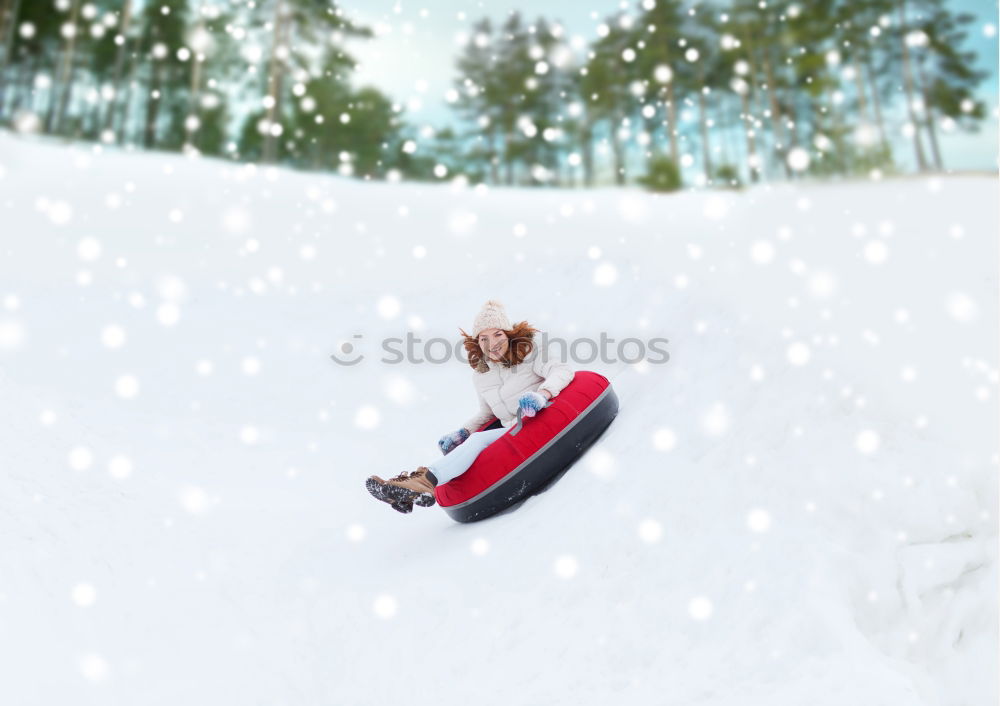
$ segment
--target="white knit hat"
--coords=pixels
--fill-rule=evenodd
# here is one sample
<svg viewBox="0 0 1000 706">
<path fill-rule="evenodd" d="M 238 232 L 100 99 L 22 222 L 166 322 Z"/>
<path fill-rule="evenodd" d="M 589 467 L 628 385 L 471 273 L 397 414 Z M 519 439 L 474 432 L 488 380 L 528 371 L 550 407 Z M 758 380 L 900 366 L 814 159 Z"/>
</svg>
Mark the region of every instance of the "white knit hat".
<svg viewBox="0 0 1000 706">
<path fill-rule="evenodd" d="M 482 330 L 497 328 L 504 330 L 510 330 L 511 326 L 510 322 L 505 312 L 503 304 L 497 300 L 488 300 L 474 320 L 472 335 L 473 339 L 477 337 Z"/>
</svg>

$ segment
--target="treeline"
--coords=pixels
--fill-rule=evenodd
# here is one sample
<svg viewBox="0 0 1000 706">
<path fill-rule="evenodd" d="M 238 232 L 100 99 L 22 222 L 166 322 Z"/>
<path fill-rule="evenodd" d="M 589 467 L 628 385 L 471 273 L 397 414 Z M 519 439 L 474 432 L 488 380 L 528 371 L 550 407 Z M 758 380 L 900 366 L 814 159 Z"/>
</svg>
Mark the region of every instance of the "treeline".
<svg viewBox="0 0 1000 706">
<path fill-rule="evenodd" d="M 986 109 L 973 92 L 987 74 L 975 68 L 975 54 L 962 49 L 973 15 L 952 12 L 942 0 L 738 0 L 692 4 L 671 0 L 641 0 L 634 9 L 609 16 L 598 26 L 598 39 L 580 52 L 559 26 L 542 18 L 529 25 L 516 13 L 498 27 L 486 18 L 476 25 L 458 62 L 460 76 L 451 97 L 468 126 L 464 156 L 489 182 L 509 184 L 595 184 L 602 163 L 620 185 L 636 179 L 660 188 L 679 187 L 682 169 L 697 173 L 697 183 L 728 185 L 768 176 L 787 179 L 799 173 L 852 174 L 893 169 L 893 135 L 903 134 L 912 145 L 917 170 L 945 169 L 939 138 L 940 130 L 975 129 Z"/>
<path fill-rule="evenodd" d="M 375 87 L 353 88 L 350 77 L 356 63 L 344 47 L 346 39 L 371 37 L 371 30 L 351 23 L 337 3 L 312 0 L 276 0 L 200 2 L 191 0 L 0 0 L 0 121 L 16 129 L 163 150 L 195 150 L 200 153 L 378 178 L 414 160 L 401 148 L 408 136 L 399 107 Z"/>
<path fill-rule="evenodd" d="M 373 31 L 352 22 L 338 3 L 327 0 L 0 0 L 0 122 L 19 130 L 163 150 L 181 150 L 372 178 L 467 178 L 494 184 L 590 185 L 611 179 L 619 184 L 639 181 L 661 189 L 679 188 L 682 174 L 696 174 L 695 184 L 727 185 L 806 172 L 851 174 L 893 169 L 893 136 L 903 132 L 912 144 L 918 170 L 943 169 L 939 132 L 975 128 L 986 112 L 973 93 L 985 76 L 963 45 L 972 16 L 951 11 L 943 0 L 743 0 L 692 5 L 674 0 L 645 0 L 602 21 L 592 44 L 568 37 L 559 23 L 541 18 L 530 25 L 516 12 L 498 26 L 486 18 L 476 23 L 456 62 L 458 77 L 449 96 L 460 128 L 437 129 L 408 125 L 401 106 L 375 88 L 352 85 L 355 62 L 344 46 L 350 38 L 370 39 Z"/>
</svg>

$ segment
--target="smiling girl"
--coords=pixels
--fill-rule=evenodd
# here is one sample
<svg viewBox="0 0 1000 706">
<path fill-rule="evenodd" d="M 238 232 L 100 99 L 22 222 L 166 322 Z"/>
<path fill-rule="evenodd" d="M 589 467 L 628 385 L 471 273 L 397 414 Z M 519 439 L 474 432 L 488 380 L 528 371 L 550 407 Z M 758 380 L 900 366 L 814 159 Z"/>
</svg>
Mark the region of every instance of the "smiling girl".
<svg viewBox="0 0 1000 706">
<path fill-rule="evenodd" d="M 434 488 L 459 476 L 469 468 L 483 449 L 506 433 L 516 423 L 518 409 L 527 417 L 532 417 L 573 380 L 575 372 L 567 364 L 545 358 L 534 340 L 537 330 L 524 321 L 512 326 L 500 301 L 488 300 L 475 318 L 471 335 L 460 329 L 473 373 L 473 384 L 479 403 L 479 410 L 457 430 L 441 437 L 438 444 L 445 456 L 410 473 L 405 472 L 388 480 L 373 475 L 366 480 L 366 487 L 372 495 L 402 513 L 411 513 L 414 504 L 425 507 L 435 505 Z M 500 423 L 500 427 L 476 431 L 495 417 Z"/>
</svg>

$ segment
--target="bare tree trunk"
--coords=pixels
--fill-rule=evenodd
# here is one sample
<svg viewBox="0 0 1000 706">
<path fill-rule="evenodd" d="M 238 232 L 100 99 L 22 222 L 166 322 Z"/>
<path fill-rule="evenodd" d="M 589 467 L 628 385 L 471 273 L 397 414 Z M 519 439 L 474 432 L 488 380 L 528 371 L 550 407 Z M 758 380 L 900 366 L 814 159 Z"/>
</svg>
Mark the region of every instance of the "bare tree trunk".
<svg viewBox="0 0 1000 706">
<path fill-rule="evenodd" d="M 74 58 L 76 38 L 79 28 L 77 22 L 80 6 L 80 0 L 72 0 L 70 24 L 72 28 L 63 52 L 58 83 L 60 90 L 58 99 L 54 93 L 47 118 L 46 131 L 50 133 L 58 131 L 62 124 L 72 91 L 73 77 L 75 66 Z"/>
<path fill-rule="evenodd" d="M 667 86 L 668 130 L 668 135 L 670 146 L 670 153 L 672 161 L 679 166 L 679 159 L 677 135 L 677 120 L 676 99 L 673 76 Z"/>
<path fill-rule="evenodd" d="M 775 137 L 775 153 L 783 168 L 786 178 L 791 178 L 792 174 L 786 158 L 789 145 L 786 142 L 786 134 L 785 127 L 782 123 L 783 117 L 781 108 L 777 96 L 777 89 L 766 48 L 763 55 L 763 64 L 767 86 L 767 91 L 771 113 L 771 119 L 774 125 L 773 130 Z"/>
<path fill-rule="evenodd" d="M 790 141 L 789 146 L 794 147 L 799 145 L 801 141 L 800 134 L 800 121 L 799 116 L 802 112 L 799 98 L 800 94 L 795 91 L 791 91 L 791 100 L 787 108 L 786 117 L 786 126 Z M 807 100 L 807 112 L 812 109 Z"/>
<path fill-rule="evenodd" d="M 121 26 L 116 38 L 120 36 L 122 41 L 118 44 L 113 72 L 113 96 L 108 102 L 102 128 L 108 130 L 112 128 L 114 115 L 118 106 L 121 89 L 122 77 L 124 69 L 128 43 L 127 35 L 131 20 L 132 0 L 124 0 L 122 13 Z"/>
<path fill-rule="evenodd" d="M 871 124 L 871 119 L 868 110 L 867 99 L 861 67 L 856 59 L 852 62 L 855 76 L 856 89 L 858 96 L 858 109 L 859 115 L 863 123 L 867 124 Z"/>
<path fill-rule="evenodd" d="M 584 183 L 589 187 L 594 186 L 594 166 L 593 143 L 593 125 L 588 121 L 584 129 L 582 137 L 582 159 L 584 170 Z"/>
<path fill-rule="evenodd" d="M 920 93 L 923 99 L 926 118 L 926 124 L 933 157 L 936 168 L 940 171 L 944 170 L 943 162 L 936 133 L 936 128 L 933 113 L 922 64 L 922 60 L 918 59 L 914 63 L 917 69 L 916 74 L 917 81 Z"/>
<path fill-rule="evenodd" d="M 21 0 L 5 0 L 3 14 L 0 18 L 0 36 L 2 39 L 3 50 L 0 54 L 0 73 L 6 69 L 11 57 L 16 35 L 16 21 L 20 10 Z"/>
<path fill-rule="evenodd" d="M 736 151 L 733 144 L 733 137 L 732 132 L 729 128 L 733 123 L 728 104 L 724 94 L 720 98 L 718 112 L 720 117 L 719 126 L 722 139 L 722 158 L 725 164 L 732 165 L 736 163 L 737 159 L 735 155 Z"/>
<path fill-rule="evenodd" d="M 742 110 L 744 115 L 743 122 L 743 131 L 746 138 L 748 169 L 751 182 L 755 183 L 760 180 L 760 169 L 759 156 L 757 155 L 755 141 L 755 128 L 751 111 L 750 101 L 746 91 L 740 94 Z"/>
<path fill-rule="evenodd" d="M 100 99 L 101 93 L 101 85 L 99 77 L 98 65 L 98 60 L 96 54 L 91 54 L 90 76 L 94 78 L 94 89 L 97 93 L 98 99 L 90 107 L 88 111 L 84 105 L 85 115 L 81 120 L 77 128 L 76 134 L 81 137 L 85 136 L 89 139 L 99 139 L 100 135 L 101 118 L 102 110 L 102 103 Z"/>
<path fill-rule="evenodd" d="M 833 151 L 829 153 L 821 152 L 822 160 L 828 164 L 832 163 L 837 165 L 841 172 L 851 172 L 855 161 L 853 150 L 847 149 L 844 143 L 845 126 L 847 122 L 842 111 L 837 109 L 830 87 L 824 87 L 820 93 L 825 103 L 824 108 L 831 128 L 829 131 L 835 136 L 832 140 L 834 147 Z"/>
<path fill-rule="evenodd" d="M 8 35 L 7 30 L 8 25 L 13 21 L 11 10 L 11 0 L 0 0 L 0 45 L 6 48 L 6 40 Z M 0 65 L 2 62 L 2 58 L 0 58 Z M 4 67 L 1 64 L 0 69 Z"/>
<path fill-rule="evenodd" d="M 706 102 L 703 69 L 701 64 L 699 64 L 699 82 L 701 85 L 698 90 L 699 116 L 701 139 L 703 154 L 703 164 L 705 173 L 706 183 L 711 183 L 713 172 L 710 151 L 710 147 L 708 127 L 707 123 L 708 119 Z"/>
<path fill-rule="evenodd" d="M 201 72 L 203 55 L 195 49 L 192 54 L 193 67 L 192 65 L 188 116 L 189 120 L 185 120 L 185 147 L 191 147 L 193 143 L 192 136 L 199 127 L 190 125 L 190 118 L 197 120 L 201 112 L 199 103 L 201 83 Z M 199 17 L 195 32 L 196 37 L 200 36 L 204 27 L 204 17 L 199 10 Z"/>
<path fill-rule="evenodd" d="M 625 163 L 624 147 L 619 136 L 618 132 L 622 119 L 619 115 L 613 125 L 611 139 L 613 158 L 615 177 L 615 183 L 619 186 L 625 185 Z"/>
<path fill-rule="evenodd" d="M 40 60 L 37 55 L 33 58 L 23 62 L 19 79 L 16 83 L 12 82 L 13 100 L 11 110 L 11 115 L 16 115 L 22 108 L 31 96 L 33 79 L 35 72 L 38 67 Z"/>
<path fill-rule="evenodd" d="M 143 144 L 146 149 L 152 149 L 156 144 L 159 109 L 163 97 L 159 89 L 162 84 L 162 63 L 154 58 L 151 80 L 146 105 L 145 125 L 143 135 Z"/>
<path fill-rule="evenodd" d="M 512 133 L 505 133 L 504 146 L 504 170 L 505 174 L 504 178 L 506 186 L 512 186 L 514 181 L 513 158 L 511 154 L 512 137 Z"/>
<path fill-rule="evenodd" d="M 133 100 L 133 91 L 139 66 L 137 55 L 141 47 L 141 39 L 137 37 L 132 44 L 132 52 L 128 55 L 129 67 L 125 87 L 124 98 L 113 114 L 111 127 L 116 135 L 120 135 L 122 144 L 127 142 L 129 138 L 128 131 Z"/>
<path fill-rule="evenodd" d="M 897 7 L 900 26 L 902 31 L 901 36 L 904 86 L 908 117 L 914 129 L 913 135 L 918 171 L 926 171 L 927 164 L 920 134 L 920 126 L 913 105 L 914 91 L 910 53 L 906 38 L 905 0 L 899 0 Z"/>
<path fill-rule="evenodd" d="M 273 25 L 271 53 L 268 74 L 268 91 L 269 103 L 266 116 L 266 124 L 268 128 L 263 149 L 263 162 L 272 163 L 276 160 L 277 150 L 276 136 L 272 133 L 276 118 L 280 118 L 279 101 L 283 72 L 283 60 L 277 55 L 281 46 L 285 16 L 284 0 L 276 0 Z"/>
<path fill-rule="evenodd" d="M 884 121 L 881 108 L 881 100 L 874 71 L 871 64 L 871 57 L 867 56 L 864 66 L 866 73 L 866 77 L 872 91 L 872 101 L 873 109 L 879 133 L 881 148 L 887 155 L 889 151 L 889 144 L 886 133 Z"/>
<path fill-rule="evenodd" d="M 0 52 L 0 115 L 3 115 L 8 93 L 15 83 L 4 80 L 13 54 L 13 49 L 16 37 L 15 31 L 16 27 L 16 20 L 19 14 L 21 0 L 5 0 L 3 14 L 0 18 L 0 40 L 3 48 Z"/>
<path fill-rule="evenodd" d="M 500 178 L 498 164 L 498 159 L 499 152 L 497 147 L 498 137 L 498 133 L 494 130 L 491 129 L 490 136 L 490 148 L 491 152 L 490 165 L 490 171 L 492 183 L 499 186 Z"/>
<path fill-rule="evenodd" d="M 749 92 L 742 94 L 744 114 L 749 125 L 749 130 L 747 135 L 748 147 L 748 159 L 751 163 L 756 162 L 756 167 L 750 166 L 751 181 L 756 182 L 763 176 L 764 161 L 756 151 L 756 127 L 753 110 L 753 105 L 760 93 L 757 84 L 758 71 L 754 59 L 755 52 L 752 41 L 748 32 L 743 32 L 743 42 L 747 49 L 747 57 L 749 84 Z M 749 135 L 749 131 L 753 131 L 753 135 Z M 761 144 L 763 153 L 763 138 Z"/>
</svg>

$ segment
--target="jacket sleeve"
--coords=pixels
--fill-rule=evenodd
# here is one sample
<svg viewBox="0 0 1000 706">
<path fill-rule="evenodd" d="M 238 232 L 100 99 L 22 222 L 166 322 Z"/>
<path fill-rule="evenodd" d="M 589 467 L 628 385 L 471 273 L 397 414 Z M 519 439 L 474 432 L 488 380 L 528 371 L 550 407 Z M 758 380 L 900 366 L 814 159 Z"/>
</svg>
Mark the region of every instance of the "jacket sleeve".
<svg viewBox="0 0 1000 706">
<path fill-rule="evenodd" d="M 544 360 L 544 356 L 537 346 L 532 355 L 532 370 L 545 380 L 539 385 L 539 390 L 547 390 L 553 398 L 572 381 L 576 372 L 567 364 L 554 359 Z"/>
<path fill-rule="evenodd" d="M 468 431 L 470 435 L 479 430 L 479 428 L 496 417 L 492 410 L 488 404 L 477 390 L 476 392 L 479 404 L 479 408 L 478 412 L 466 421 L 462 428 Z"/>
</svg>

